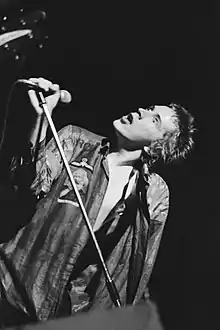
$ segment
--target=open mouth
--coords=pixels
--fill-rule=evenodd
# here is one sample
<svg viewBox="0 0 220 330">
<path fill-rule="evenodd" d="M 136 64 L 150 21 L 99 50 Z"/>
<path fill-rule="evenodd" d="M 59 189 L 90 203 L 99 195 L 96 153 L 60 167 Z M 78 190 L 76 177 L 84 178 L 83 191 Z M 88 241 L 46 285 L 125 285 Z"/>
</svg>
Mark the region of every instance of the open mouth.
<svg viewBox="0 0 220 330">
<path fill-rule="evenodd" d="M 129 113 L 128 115 L 124 116 L 121 118 L 121 122 L 124 124 L 132 124 L 134 120 L 140 120 L 141 118 L 141 111 L 140 113 L 139 109 L 135 112 Z"/>
<path fill-rule="evenodd" d="M 127 115 L 122 117 L 121 120 L 122 123 L 125 124 L 132 124 L 133 120 L 133 116 L 131 113 Z"/>
</svg>

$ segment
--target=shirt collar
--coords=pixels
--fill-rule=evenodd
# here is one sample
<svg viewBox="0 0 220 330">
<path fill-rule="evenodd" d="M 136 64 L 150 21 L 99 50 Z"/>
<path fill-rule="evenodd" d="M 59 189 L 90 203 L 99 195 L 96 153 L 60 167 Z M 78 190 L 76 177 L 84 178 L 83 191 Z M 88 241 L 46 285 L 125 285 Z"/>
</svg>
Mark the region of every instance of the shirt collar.
<svg viewBox="0 0 220 330">
<path fill-rule="evenodd" d="M 101 144 L 100 152 L 103 156 L 105 159 L 106 157 L 109 153 L 111 148 L 111 146 L 109 138 L 106 138 L 106 137 L 102 139 Z"/>
</svg>

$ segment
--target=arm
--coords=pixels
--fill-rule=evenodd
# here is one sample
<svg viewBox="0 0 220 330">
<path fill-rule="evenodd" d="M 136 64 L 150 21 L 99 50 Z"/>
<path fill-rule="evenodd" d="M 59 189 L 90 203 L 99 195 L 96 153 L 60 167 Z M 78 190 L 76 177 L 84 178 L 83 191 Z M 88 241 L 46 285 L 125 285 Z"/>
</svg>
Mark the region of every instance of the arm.
<svg viewBox="0 0 220 330">
<path fill-rule="evenodd" d="M 169 190 L 167 185 L 165 181 L 157 174 L 152 174 L 149 180 L 149 187 L 147 191 L 147 203 L 148 203 L 151 222 L 151 225 L 155 223 L 156 222 L 162 224 L 164 224 L 166 220 L 168 214 L 169 208 Z"/>
<path fill-rule="evenodd" d="M 149 239 L 148 250 L 146 258 L 146 262 L 151 269 L 151 273 L 156 258 L 164 228 L 166 220 L 168 215 L 169 209 L 169 190 L 167 185 L 165 181 L 157 174 L 151 174 L 149 181 L 150 185 L 147 191 L 147 200 L 149 211 L 150 218 L 149 229 L 149 236 L 148 234 Z"/>
<path fill-rule="evenodd" d="M 26 156 L 19 159 L 15 157 L 11 165 L 11 169 L 12 183 L 14 188 L 13 199 L 7 200 L 0 206 L 3 210 L 3 214 L 7 214 L 7 219 L 3 215 L 0 224 L 0 243 L 9 241 L 17 233 L 19 229 L 26 225 L 30 220 L 36 210 L 37 199 L 47 193 L 48 193 L 54 180 L 58 177 L 62 170 L 63 164 L 60 158 L 59 153 L 56 147 L 55 141 L 53 139 L 45 146 L 45 139 L 41 143 L 40 148 L 36 162 L 32 162 L 32 160 L 30 149 Z M 76 153 L 76 146 L 81 133 L 80 129 L 74 126 L 69 125 L 60 130 L 58 134 L 63 148 L 68 161 L 71 159 L 72 155 Z M 83 144 L 79 143 L 78 152 L 83 148 Z M 7 221 L 7 225 L 5 225 L 5 218 Z M 26 163 L 29 158 L 30 163 Z"/>
<path fill-rule="evenodd" d="M 10 168 L 11 172 L 11 178 L 14 186 L 25 189 L 29 187 L 34 178 L 36 169 L 35 165 L 39 157 L 39 152 L 41 155 L 45 145 L 45 141 L 48 125 L 47 121 L 45 117 L 42 109 L 39 105 L 39 102 L 36 94 L 34 90 L 29 90 L 28 93 L 31 106 L 33 113 L 33 119 L 31 122 L 31 127 L 27 128 L 26 141 L 21 142 L 22 144 L 21 150 L 23 150 L 16 155 L 13 155 Z M 46 91 L 50 90 L 55 93 L 45 98 L 46 100 L 49 112 L 52 115 L 53 110 L 56 106 L 60 96 L 59 86 L 49 81 L 42 78 L 31 78 L 30 80 Z"/>
<path fill-rule="evenodd" d="M 63 162 L 61 158 L 60 154 L 55 141 L 53 137 L 45 147 L 45 139 L 41 143 L 41 147 L 39 151 L 38 158 L 36 164 L 36 175 L 31 185 L 31 189 L 33 193 L 37 196 L 42 192 L 46 194 L 50 191 L 51 186 L 54 180 L 58 178 L 63 168 Z M 58 136 L 68 162 L 70 161 L 74 152 L 75 147 L 79 137 L 80 133 L 74 126 L 68 125 L 62 129 L 58 132 Z"/>
<path fill-rule="evenodd" d="M 136 297 L 137 302 L 141 297 L 145 299 L 144 300 L 149 298 L 148 288 L 148 284 L 152 271 L 156 258 L 164 228 L 166 220 L 168 215 L 169 207 L 169 190 L 167 185 L 163 179 L 157 174 L 154 173 L 149 176 L 149 186 L 146 194 L 144 199 L 148 206 L 149 216 L 146 215 L 146 218 L 150 218 L 146 225 L 146 234 L 145 239 L 147 239 L 146 244 L 146 254 L 144 264 L 143 272 Z"/>
<path fill-rule="evenodd" d="M 29 90 L 28 93 L 30 100 L 30 102 L 34 110 L 35 114 L 36 115 L 35 120 L 30 132 L 30 136 L 29 139 L 33 146 L 34 148 L 38 142 L 39 143 L 45 139 L 48 126 L 48 123 L 44 115 L 42 108 L 40 107 L 38 98 L 34 90 Z M 57 104 L 60 97 L 60 90 L 59 85 L 53 83 L 45 79 L 41 78 L 31 78 L 30 80 L 46 91 L 50 90 L 54 92 L 55 93 L 45 98 L 46 100 L 48 109 L 51 116 L 53 111 Z"/>
</svg>

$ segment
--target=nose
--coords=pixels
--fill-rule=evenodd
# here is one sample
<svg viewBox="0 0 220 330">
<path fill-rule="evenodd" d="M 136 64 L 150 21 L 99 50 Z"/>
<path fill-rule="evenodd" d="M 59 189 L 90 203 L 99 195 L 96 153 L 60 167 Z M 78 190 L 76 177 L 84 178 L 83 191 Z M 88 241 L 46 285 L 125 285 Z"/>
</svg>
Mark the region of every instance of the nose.
<svg viewBox="0 0 220 330">
<path fill-rule="evenodd" d="M 150 112 L 151 111 L 147 111 L 149 110 L 143 108 L 139 108 L 138 110 L 139 114 L 140 112 L 141 118 L 145 118 L 145 117 L 149 116 Z"/>
</svg>

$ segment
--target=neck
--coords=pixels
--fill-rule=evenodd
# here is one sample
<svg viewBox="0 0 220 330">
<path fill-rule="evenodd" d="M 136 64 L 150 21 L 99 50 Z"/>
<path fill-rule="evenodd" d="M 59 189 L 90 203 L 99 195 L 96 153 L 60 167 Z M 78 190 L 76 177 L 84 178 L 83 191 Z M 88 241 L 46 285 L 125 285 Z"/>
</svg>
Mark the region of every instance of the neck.
<svg viewBox="0 0 220 330">
<path fill-rule="evenodd" d="M 131 146 L 125 138 L 117 131 L 116 132 L 116 137 L 117 138 L 112 141 L 114 146 L 115 146 L 111 153 L 108 156 L 111 161 L 112 165 L 116 166 L 120 166 L 135 167 L 136 164 L 140 158 L 140 157 L 142 153 L 142 149 L 137 149 L 131 148 Z"/>
<path fill-rule="evenodd" d="M 141 155 L 141 150 L 129 151 L 125 149 L 122 148 L 117 151 L 113 152 L 108 155 L 111 160 L 112 164 L 113 164 L 116 166 L 123 166 L 134 167 Z"/>
</svg>

